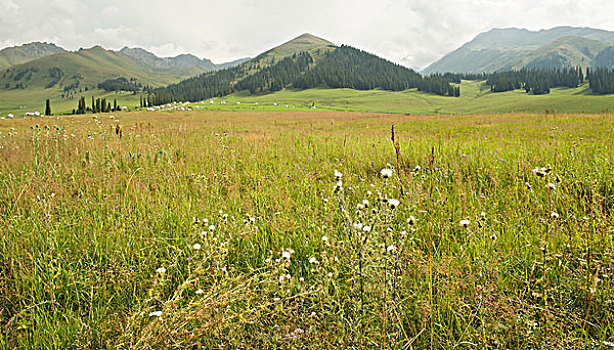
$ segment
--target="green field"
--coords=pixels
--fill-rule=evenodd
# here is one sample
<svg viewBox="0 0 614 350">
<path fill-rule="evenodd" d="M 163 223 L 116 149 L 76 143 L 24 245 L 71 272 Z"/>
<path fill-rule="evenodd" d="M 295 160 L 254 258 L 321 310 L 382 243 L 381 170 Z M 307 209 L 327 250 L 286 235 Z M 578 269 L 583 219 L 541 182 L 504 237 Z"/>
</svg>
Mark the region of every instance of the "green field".
<svg viewBox="0 0 614 350">
<path fill-rule="evenodd" d="M 609 349 L 614 342 L 614 184 L 614 119 L 608 114 L 426 116 L 266 110 L 254 112 L 201 112 L 115 113 L 116 120 L 107 115 L 1 120 L 0 128 L 0 349 L 132 348 L 137 349 L 306 348 L 481 349 Z M 339 100 L 375 101 L 412 96 L 408 93 L 376 95 L 339 90 Z M 276 96 L 300 96 L 301 102 L 325 96 L 324 89 L 293 94 L 282 92 Z M 369 108 L 383 108 L 388 104 L 370 101 Z M 221 108 L 250 108 L 244 103 Z"/>
<path fill-rule="evenodd" d="M 254 96 L 243 92 L 220 98 L 213 98 L 214 104 L 210 104 L 209 100 L 189 105 L 193 108 L 199 107 L 208 110 L 247 111 L 284 111 L 290 108 L 297 110 L 308 110 L 314 103 L 317 111 L 384 113 L 423 115 L 457 115 L 503 113 L 536 113 L 543 114 L 546 110 L 558 113 L 608 113 L 614 110 L 614 95 L 599 96 L 590 94 L 587 84 L 575 89 L 560 88 L 554 89 L 550 94 L 536 96 L 527 94 L 520 90 L 502 93 L 492 93 L 487 90 L 483 82 L 473 82 L 465 81 L 461 86 L 461 98 L 444 97 L 411 90 L 402 92 L 376 91 L 361 91 L 349 89 L 332 89 L 284 90 L 276 93 Z M 133 95 L 129 93 L 108 93 L 98 90 L 73 95 L 69 98 L 60 98 L 61 91 L 53 88 L 44 90 L 0 90 L 0 117 L 9 113 L 20 115 L 37 110 L 43 112 L 46 98 L 52 98 L 52 109 L 55 114 L 69 114 L 77 105 L 80 96 L 85 96 L 88 104 L 92 95 L 96 97 L 105 97 L 111 101 L 116 97 L 119 104 L 127 106 L 132 110 L 139 104 L 140 95 Z M 220 101 L 228 101 L 223 106 Z"/>
<path fill-rule="evenodd" d="M 589 93 L 587 84 L 576 89 L 557 88 L 547 95 L 528 95 L 522 90 L 500 93 L 490 93 L 482 82 L 465 82 L 461 86 L 461 98 L 444 97 L 411 90 L 400 92 L 376 91 L 360 91 L 348 89 L 313 89 L 301 91 L 287 90 L 267 95 L 253 96 L 242 93 L 236 94 L 220 99 L 212 99 L 216 102 L 228 101 L 227 105 L 204 105 L 212 110 L 285 110 L 286 105 L 296 108 L 307 109 L 315 103 L 317 110 L 379 113 L 414 114 L 430 115 L 437 114 L 449 115 L 456 114 L 520 113 L 544 113 L 546 109 L 561 113 L 600 113 L 614 110 L 614 95 L 598 96 Z M 233 105 L 237 101 L 242 102 L 240 106 Z M 271 105 L 278 102 L 278 106 Z M 253 105 L 257 101 L 259 105 Z"/>
</svg>

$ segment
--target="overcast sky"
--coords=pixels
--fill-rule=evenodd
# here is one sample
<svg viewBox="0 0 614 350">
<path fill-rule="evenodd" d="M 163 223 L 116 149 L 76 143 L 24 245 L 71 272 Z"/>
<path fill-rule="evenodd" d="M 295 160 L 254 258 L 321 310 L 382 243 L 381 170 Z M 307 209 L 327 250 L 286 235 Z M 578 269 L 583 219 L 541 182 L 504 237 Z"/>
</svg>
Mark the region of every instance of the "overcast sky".
<svg viewBox="0 0 614 350">
<path fill-rule="evenodd" d="M 306 32 L 325 38 L 336 44 L 347 44 L 376 54 L 412 68 L 421 69 L 479 34 L 495 27 L 516 27 L 536 30 L 566 25 L 614 30 L 614 1 L 610 0 L 374 0 L 216 0 L 178 0 L 168 1 L 146 0 L 0 0 L 0 48 L 35 41 L 51 42 L 70 50 L 97 45 L 110 49 L 119 49 L 124 46 L 142 47 L 161 56 L 172 56 L 182 53 L 192 53 L 219 63 L 248 56 L 253 57 L 266 50 Z"/>
</svg>

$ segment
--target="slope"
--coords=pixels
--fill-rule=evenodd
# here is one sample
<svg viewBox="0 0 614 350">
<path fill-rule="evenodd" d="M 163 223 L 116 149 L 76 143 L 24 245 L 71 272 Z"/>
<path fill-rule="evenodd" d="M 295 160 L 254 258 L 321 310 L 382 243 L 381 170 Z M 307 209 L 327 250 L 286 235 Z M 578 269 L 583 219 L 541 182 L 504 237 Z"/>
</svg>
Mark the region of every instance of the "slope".
<svg viewBox="0 0 614 350">
<path fill-rule="evenodd" d="M 601 51 L 614 44 L 614 32 L 587 28 L 558 27 L 553 29 L 534 32 L 517 28 L 496 29 L 480 34 L 474 39 L 448 54 L 425 69 L 423 73 L 430 74 L 440 72 L 469 73 L 478 73 L 499 71 L 527 67 L 537 67 L 551 69 L 579 65 L 585 67 L 592 67 L 595 56 Z"/>
<path fill-rule="evenodd" d="M 0 70 L 3 70 L 9 67 L 31 61 L 40 58 L 59 53 L 66 52 L 63 48 L 57 46 L 51 43 L 46 43 L 35 42 L 31 43 L 18 46 L 5 48 L 0 51 Z"/>
</svg>

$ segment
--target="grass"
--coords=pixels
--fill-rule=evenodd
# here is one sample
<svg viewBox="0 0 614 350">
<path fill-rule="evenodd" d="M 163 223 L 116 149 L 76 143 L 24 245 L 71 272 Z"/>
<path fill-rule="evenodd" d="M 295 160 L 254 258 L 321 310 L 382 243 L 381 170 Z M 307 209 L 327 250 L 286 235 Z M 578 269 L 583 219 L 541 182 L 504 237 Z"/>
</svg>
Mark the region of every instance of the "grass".
<svg viewBox="0 0 614 350">
<path fill-rule="evenodd" d="M 501 93 L 492 93 L 485 91 L 484 82 L 464 82 L 461 86 L 461 98 L 443 97 L 411 90 L 400 92 L 391 92 L 378 90 L 368 91 L 360 91 L 349 89 L 330 89 L 288 90 L 254 97 L 244 93 L 238 93 L 219 99 L 211 99 L 217 104 L 211 105 L 206 101 L 198 105 L 209 110 L 242 110 L 277 111 L 286 110 L 286 105 L 294 109 L 307 110 L 315 103 L 317 110 L 326 111 L 406 114 L 419 115 L 459 115 L 505 113 L 522 113 L 543 114 L 546 110 L 558 113 L 600 113 L 611 110 L 614 100 L 614 95 L 598 96 L 588 93 L 586 85 L 573 89 L 554 89 L 550 94 L 537 96 L 529 95 L 520 90 Z M 219 105 L 219 101 L 228 101 L 227 105 Z M 236 101 L 241 102 L 240 106 L 234 105 Z"/>
<path fill-rule="evenodd" d="M 487 91 L 484 82 L 475 82 L 465 81 L 461 86 L 461 98 L 443 97 L 411 90 L 400 92 L 391 92 L 379 90 L 363 91 L 348 89 L 333 89 L 285 90 L 270 94 L 252 96 L 242 91 L 225 97 L 210 99 L 215 102 L 212 106 L 208 100 L 200 103 L 192 103 L 185 106 L 216 111 L 285 111 L 289 109 L 307 111 L 314 103 L 318 111 L 339 112 L 386 113 L 420 115 L 467 115 L 476 114 L 521 113 L 544 114 L 547 109 L 551 113 L 609 113 L 614 105 L 614 95 L 597 96 L 591 94 L 586 84 L 576 89 L 559 88 L 546 95 L 537 96 L 529 95 L 520 90 L 501 93 L 491 93 Z M 0 115 L 4 116 L 9 113 L 20 115 L 37 110 L 44 111 L 45 98 L 51 98 L 53 112 L 57 114 L 69 114 L 77 105 L 80 96 L 85 96 L 88 104 L 92 95 L 98 97 L 117 98 L 119 103 L 132 109 L 138 105 L 140 95 L 107 93 L 97 90 L 73 95 L 69 98 L 60 98 L 61 90 L 53 89 L 0 90 Z M 222 106 L 220 101 L 228 101 Z"/>
<path fill-rule="evenodd" d="M 108 115 L 27 119 L 0 122 L 0 348 L 338 348 L 608 348 L 614 341 L 613 257 L 614 197 L 612 156 L 614 121 L 610 115 L 540 115 L 416 116 L 298 111 L 121 113 L 111 120 Z M 551 168 L 544 178 L 534 174 L 535 167 Z M 391 168 L 393 176 L 385 180 L 379 172 Z M 122 125 L 122 139 L 116 132 L 116 122 Z M 338 185 L 334 170 L 343 174 Z M 467 228 L 459 226 L 462 219 L 470 222 Z M 393 123 L 395 145 L 390 141 Z"/>
</svg>

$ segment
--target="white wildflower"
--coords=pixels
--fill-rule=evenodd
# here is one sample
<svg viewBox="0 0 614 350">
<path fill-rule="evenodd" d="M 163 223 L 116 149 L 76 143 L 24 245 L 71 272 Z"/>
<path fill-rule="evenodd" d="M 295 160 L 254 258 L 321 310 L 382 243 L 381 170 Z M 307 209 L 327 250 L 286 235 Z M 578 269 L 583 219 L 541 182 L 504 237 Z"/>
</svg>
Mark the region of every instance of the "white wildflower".
<svg viewBox="0 0 614 350">
<path fill-rule="evenodd" d="M 391 169 L 385 168 L 381 170 L 380 173 L 382 177 L 387 178 L 391 177 L 393 173 Z"/>
</svg>

